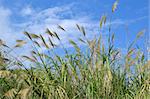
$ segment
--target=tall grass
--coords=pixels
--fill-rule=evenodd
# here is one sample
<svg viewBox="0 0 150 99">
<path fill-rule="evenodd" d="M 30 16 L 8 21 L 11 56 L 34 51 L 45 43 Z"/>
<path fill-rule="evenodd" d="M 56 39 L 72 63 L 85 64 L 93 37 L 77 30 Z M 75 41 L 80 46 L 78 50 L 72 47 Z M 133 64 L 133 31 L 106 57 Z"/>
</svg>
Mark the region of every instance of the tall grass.
<svg viewBox="0 0 150 99">
<path fill-rule="evenodd" d="M 77 29 L 84 35 L 79 38 L 79 42 L 84 44 L 86 46 L 86 50 L 82 50 L 77 42 L 70 40 L 69 41 L 75 50 L 75 53 L 69 53 L 67 49 L 62 44 L 61 39 L 57 33 L 48 29 L 46 30 L 45 34 L 38 34 L 40 35 L 24 32 L 25 36 L 29 39 L 27 41 L 23 40 L 16 40 L 17 44 L 13 47 L 16 48 L 21 47 L 28 42 L 32 43 L 33 49 L 31 52 L 31 55 L 26 55 L 22 56 L 23 59 L 28 61 L 28 64 L 30 61 L 31 66 L 27 68 L 22 61 L 23 60 L 13 57 L 13 59 L 9 59 L 9 52 L 8 55 L 8 60 L 5 56 L 5 52 L 4 55 L 0 54 L 0 67 L 6 67 L 0 70 L 0 98 L 17 99 L 133 99 L 131 98 L 140 99 L 150 99 L 150 61 L 147 61 L 143 53 L 140 49 L 138 49 L 133 46 L 138 38 L 140 37 L 143 32 L 139 32 L 135 39 L 128 48 L 127 53 L 123 54 L 119 49 L 115 48 L 114 39 L 115 41 L 115 34 L 110 34 L 108 38 L 108 45 L 104 45 L 102 38 L 102 34 L 98 37 L 91 40 L 87 39 L 87 34 L 82 26 L 77 25 Z M 53 49 L 61 47 L 65 53 L 63 56 L 56 53 Z M 7 64 L 6 59 L 11 63 L 18 66 L 18 69 L 9 69 L 9 65 Z M 100 27 L 106 23 L 106 16 L 103 16 L 100 22 Z M 52 39 L 58 40 L 62 45 L 59 46 L 54 43 Z M 116 2 L 111 11 L 114 12 L 116 8 L 117 3 Z M 66 31 L 62 26 L 58 26 L 62 31 Z M 50 54 L 40 50 L 45 49 L 50 52 Z M 0 43 L 2 48 L 2 46 L 7 47 L 4 43 Z"/>
</svg>

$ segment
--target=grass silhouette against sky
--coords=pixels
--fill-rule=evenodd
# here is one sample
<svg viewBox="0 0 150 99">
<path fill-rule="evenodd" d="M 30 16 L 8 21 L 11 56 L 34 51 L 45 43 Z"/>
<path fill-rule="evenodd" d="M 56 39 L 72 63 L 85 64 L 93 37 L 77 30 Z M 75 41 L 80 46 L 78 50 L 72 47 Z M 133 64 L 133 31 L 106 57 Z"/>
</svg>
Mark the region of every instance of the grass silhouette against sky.
<svg viewBox="0 0 150 99">
<path fill-rule="evenodd" d="M 75 28 L 74 30 L 75 24 L 81 24 L 87 29 L 89 38 L 93 36 L 90 35 L 96 34 L 98 30 L 100 17 L 104 14 L 108 15 L 109 17 L 111 14 L 111 9 L 112 5 L 115 0 L 75 0 L 77 1 L 71 0 L 44 0 L 40 1 L 34 0 L 16 0 L 18 1 L 10 0 L 1 0 L 0 3 L 0 17 L 1 15 L 0 24 L 0 39 L 6 40 L 8 41 L 10 45 L 14 45 L 15 39 L 22 38 L 23 38 L 22 33 L 22 31 L 27 30 L 30 32 L 35 33 L 39 33 L 44 32 L 46 28 L 49 28 L 53 30 L 58 31 L 57 26 L 59 24 L 63 26 L 68 30 L 72 30 L 67 33 L 61 33 L 60 36 L 62 38 L 63 44 L 68 45 L 66 38 L 70 37 L 75 40 L 76 40 L 76 38 L 80 36 L 80 32 L 78 34 Z M 137 44 L 141 48 L 146 52 L 147 47 L 148 31 L 148 8 L 149 10 L 148 4 L 149 4 L 148 0 L 137 0 L 139 1 L 131 0 L 120 0 L 117 11 L 116 12 L 111 19 L 112 21 L 113 30 L 115 31 L 116 39 L 116 46 L 120 48 L 124 51 L 126 51 L 127 46 L 132 42 L 134 38 L 137 33 L 138 32 L 144 29 L 146 30 L 144 36 L 139 40 Z M 105 37 L 108 37 L 108 33 L 104 33 Z M 107 25 L 104 27 L 104 31 L 106 31 Z"/>
<path fill-rule="evenodd" d="M 84 0 L 84 2 L 80 0 L 73 1 L 69 0 L 60 1 L 52 0 L 44 0 L 40 1 L 32 0 L 21 0 L 23 1 L 16 0 L 16 3 L 12 0 L 1 0 L 0 3 L 0 48 L 0 98 L 5 99 L 78 99 L 149 99 L 150 95 L 150 60 L 147 60 L 147 47 L 149 34 L 148 27 L 148 0 L 137 0 L 136 2 L 132 0 L 120 0 L 119 5 L 118 4 L 118 0 Z"/>
</svg>

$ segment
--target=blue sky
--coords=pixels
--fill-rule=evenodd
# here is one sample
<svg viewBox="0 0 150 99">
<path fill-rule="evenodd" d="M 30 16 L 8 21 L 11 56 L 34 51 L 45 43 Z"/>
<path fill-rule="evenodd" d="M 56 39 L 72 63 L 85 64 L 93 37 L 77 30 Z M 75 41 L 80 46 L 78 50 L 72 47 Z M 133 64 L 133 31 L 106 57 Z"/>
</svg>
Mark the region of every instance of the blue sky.
<svg viewBox="0 0 150 99">
<path fill-rule="evenodd" d="M 44 32 L 46 28 L 49 28 L 55 31 L 61 32 L 63 32 L 59 34 L 63 41 L 64 45 L 68 46 L 67 39 L 69 38 L 75 40 L 81 35 L 81 34 L 76 31 L 75 24 L 78 24 L 77 23 L 82 25 L 86 28 L 88 33 L 87 32 L 89 39 L 93 34 L 95 35 L 98 33 L 99 29 L 99 23 L 100 17 L 104 14 L 110 16 L 112 15 L 111 10 L 112 6 L 115 1 L 116 0 L 0 0 L 0 17 L 1 15 L 0 22 L 0 39 L 7 40 L 11 46 L 14 43 L 15 39 L 24 39 L 23 35 L 22 37 L 22 32 L 25 30 L 35 33 L 40 33 Z M 149 18 L 149 14 L 148 16 L 149 10 L 149 0 L 120 0 L 117 10 L 113 15 L 112 18 L 112 22 L 113 30 L 116 35 L 116 46 L 124 50 L 127 46 L 135 37 L 138 32 L 144 29 L 146 30 L 144 35 L 138 42 L 138 44 L 143 50 L 146 49 L 146 42 L 148 38 L 149 34 L 148 28 Z M 63 26 L 69 31 L 66 33 L 62 33 L 64 32 L 58 30 L 57 27 L 58 23 L 59 24 Z M 105 27 L 103 31 L 104 39 L 107 38 L 108 34 L 106 29 Z"/>
</svg>

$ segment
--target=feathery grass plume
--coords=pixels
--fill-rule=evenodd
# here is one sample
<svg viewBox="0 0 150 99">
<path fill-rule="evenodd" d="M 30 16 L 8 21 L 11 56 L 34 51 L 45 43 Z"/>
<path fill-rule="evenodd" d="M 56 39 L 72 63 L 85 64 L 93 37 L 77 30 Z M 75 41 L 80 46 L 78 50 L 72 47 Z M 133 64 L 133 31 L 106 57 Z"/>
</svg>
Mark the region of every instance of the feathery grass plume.
<svg viewBox="0 0 150 99">
<path fill-rule="evenodd" d="M 106 16 L 104 14 L 101 18 L 100 23 L 100 28 L 102 28 L 103 24 L 107 23 L 106 22 Z"/>
<path fill-rule="evenodd" d="M 31 90 L 30 86 L 29 88 L 21 89 L 18 94 L 19 95 L 21 99 L 28 99 L 30 94 L 32 93 L 30 92 Z"/>
<path fill-rule="evenodd" d="M 30 35 L 31 37 L 36 39 L 39 38 L 41 38 L 36 34 L 30 33 Z"/>
<path fill-rule="evenodd" d="M 7 91 L 4 96 L 9 99 L 14 99 L 17 93 L 16 89 L 12 89 L 8 91 Z"/>
<path fill-rule="evenodd" d="M 16 43 L 15 47 L 21 47 L 28 42 L 24 41 L 25 40 L 16 40 L 17 44 Z"/>
<path fill-rule="evenodd" d="M 112 8 L 112 12 L 115 12 L 117 8 L 119 0 L 116 0 L 113 5 Z"/>
<path fill-rule="evenodd" d="M 36 61 L 32 58 L 27 56 L 21 56 L 24 58 L 32 62 L 34 62 Z"/>
<path fill-rule="evenodd" d="M 139 38 L 143 35 L 145 30 L 141 30 L 143 31 L 138 32 L 135 39 L 132 41 L 128 48 L 128 51 L 132 48 Z"/>
<path fill-rule="evenodd" d="M 80 53 L 80 49 L 76 43 L 72 40 L 69 40 L 70 44 L 72 44 L 78 53 Z"/>
<path fill-rule="evenodd" d="M 144 31 L 138 33 L 135 39 L 131 44 L 127 50 L 127 53 L 122 53 L 115 45 L 114 38 L 115 40 L 115 35 L 113 31 L 110 32 L 114 34 L 110 34 L 106 41 L 106 45 L 103 40 L 102 34 L 91 39 L 85 38 L 88 32 L 82 27 L 84 26 L 75 25 L 79 31 L 84 35 L 78 39 L 78 40 L 84 44 L 84 49 L 75 41 L 68 39 L 70 45 L 75 49 L 72 53 L 64 48 L 59 51 L 66 52 L 62 55 L 59 55 L 55 49 L 56 47 L 55 42 L 52 40 L 54 39 L 61 42 L 61 40 L 57 33 L 46 29 L 47 37 L 45 38 L 45 34 L 32 34 L 25 31 L 25 34 L 33 44 L 33 48 L 31 51 L 31 55 L 25 55 L 21 58 L 17 56 L 13 61 L 16 61 L 16 64 L 21 68 L 17 69 L 7 68 L 0 70 L 0 98 L 27 99 L 89 99 L 104 99 L 102 98 L 111 99 L 149 99 L 150 95 L 150 61 L 147 61 L 144 52 L 139 48 L 134 47 L 138 38 L 140 38 Z M 106 16 L 102 16 L 100 22 L 100 27 L 101 29 L 106 22 Z M 117 8 L 117 4 L 114 4 L 112 11 L 114 12 Z M 6 58 L 11 59 L 8 57 L 3 57 L 0 52 L 0 58 L 2 59 Z M 47 50 L 43 49 L 42 43 Z M 62 26 L 58 27 L 64 31 Z M 22 40 L 18 40 L 18 43 L 22 42 Z M 26 61 L 22 60 L 22 58 L 28 60 Z M 7 66 L 4 61 L 3 64 Z M 9 53 L 7 53 L 7 54 L 9 57 Z M 27 63 L 30 62 L 30 65 Z M 60 46 L 57 47 L 61 47 L 61 43 Z M 41 40 L 42 44 L 40 42 Z"/>
<path fill-rule="evenodd" d="M 54 35 L 52 31 L 51 31 L 47 28 L 46 31 L 46 33 L 50 35 L 52 38 Z"/>
<path fill-rule="evenodd" d="M 0 70 L 0 78 L 9 78 L 11 76 L 11 72 L 6 70 Z"/>
<path fill-rule="evenodd" d="M 78 26 L 80 25 L 76 24 L 78 30 L 82 33 L 83 33 L 84 36 L 86 36 L 86 34 L 85 30 L 83 26 Z"/>
<path fill-rule="evenodd" d="M 145 30 L 143 30 L 139 32 L 136 37 L 138 39 L 139 38 L 144 34 Z"/>
<path fill-rule="evenodd" d="M 32 38 L 29 33 L 25 31 L 24 33 L 31 41 L 32 39 Z"/>
</svg>

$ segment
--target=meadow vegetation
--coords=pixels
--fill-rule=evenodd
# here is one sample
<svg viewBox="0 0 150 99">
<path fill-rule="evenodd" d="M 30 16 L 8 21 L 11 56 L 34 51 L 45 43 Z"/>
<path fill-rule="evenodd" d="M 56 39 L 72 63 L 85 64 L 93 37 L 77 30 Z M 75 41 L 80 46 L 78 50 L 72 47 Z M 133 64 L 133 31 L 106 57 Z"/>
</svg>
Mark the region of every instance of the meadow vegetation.
<svg viewBox="0 0 150 99">
<path fill-rule="evenodd" d="M 111 27 L 109 27 L 109 34 L 107 42 L 109 43 L 106 46 L 104 43 L 102 34 L 100 33 L 98 37 L 92 39 L 88 39 L 86 31 L 82 26 L 76 25 L 77 29 L 81 32 L 83 36 L 78 39 L 78 42 L 72 41 L 74 40 L 69 40 L 70 44 L 74 47 L 75 52 L 71 53 L 68 52 L 67 48 L 64 47 L 61 41 L 61 39 L 57 33 L 49 29 L 48 28 L 44 34 L 36 34 L 25 32 L 24 33 L 28 40 L 16 40 L 16 44 L 13 49 L 8 46 L 1 39 L 0 44 L 0 98 L 3 99 L 150 99 L 150 61 L 147 61 L 146 57 L 142 51 L 134 46 L 134 45 L 138 39 L 143 33 L 143 31 L 139 32 L 135 38 L 135 39 L 128 48 L 126 53 L 122 53 L 117 47 L 116 49 L 114 42 L 115 36 L 112 30 L 111 32 Z M 17 48 L 19 48 L 28 43 L 32 44 L 32 48 L 31 55 L 25 55 L 18 58 L 9 54 L 10 50 L 14 50 Z M 107 20 L 107 16 L 102 16 L 100 23 L 100 29 L 104 26 Z M 65 53 L 64 55 L 58 55 L 54 50 L 60 46 Z M 83 52 L 78 43 L 79 42 L 83 44 L 86 48 Z M 113 13 L 115 10 L 117 5 L 116 2 L 113 6 L 112 11 Z M 57 40 L 61 44 L 56 45 L 53 39 Z M 61 26 L 57 27 L 63 31 L 67 31 Z M 42 51 L 43 49 L 48 51 L 49 53 Z M 26 66 L 26 62 L 30 64 L 30 66 Z M 13 68 L 12 66 L 17 66 L 17 68 Z M 27 60 L 24 63 L 23 60 Z"/>
</svg>

